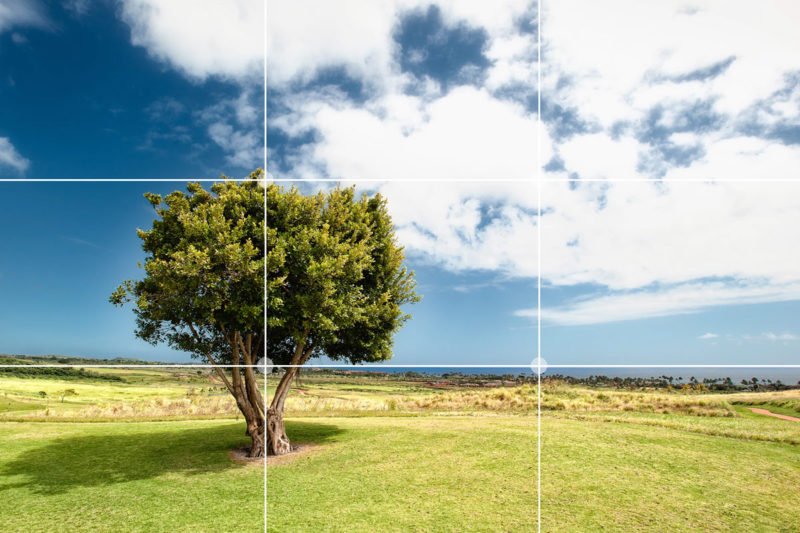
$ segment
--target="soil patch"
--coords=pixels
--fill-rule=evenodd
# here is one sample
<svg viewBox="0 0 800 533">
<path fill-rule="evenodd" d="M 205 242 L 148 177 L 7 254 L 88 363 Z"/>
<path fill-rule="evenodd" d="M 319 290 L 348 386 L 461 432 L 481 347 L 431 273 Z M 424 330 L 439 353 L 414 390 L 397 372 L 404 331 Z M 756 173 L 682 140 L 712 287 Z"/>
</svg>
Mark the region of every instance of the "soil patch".
<svg viewBox="0 0 800 533">
<path fill-rule="evenodd" d="M 254 458 L 248 457 L 248 448 L 237 448 L 239 449 L 230 450 L 228 454 L 231 460 L 238 464 L 252 466 L 264 465 L 264 461 L 263 457 L 259 458 Z"/>
<path fill-rule="evenodd" d="M 290 453 L 278 456 L 269 456 L 267 459 L 267 466 L 276 466 L 290 463 L 300 458 L 307 456 L 320 448 L 320 445 L 306 444 L 293 446 L 292 451 Z"/>
<path fill-rule="evenodd" d="M 774 417 L 780 419 L 789 421 L 800 422 L 800 418 L 787 415 L 777 414 L 778 413 L 773 413 L 765 409 L 757 408 L 750 408 L 751 411 L 757 414 Z"/>
</svg>

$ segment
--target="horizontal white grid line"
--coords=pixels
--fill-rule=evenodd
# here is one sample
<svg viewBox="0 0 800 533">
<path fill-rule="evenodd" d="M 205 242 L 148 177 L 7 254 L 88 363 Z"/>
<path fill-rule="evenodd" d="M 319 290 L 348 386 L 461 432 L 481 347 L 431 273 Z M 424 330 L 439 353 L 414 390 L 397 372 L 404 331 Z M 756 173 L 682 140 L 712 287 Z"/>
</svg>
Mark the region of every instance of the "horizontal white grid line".
<svg viewBox="0 0 800 533">
<path fill-rule="evenodd" d="M 158 368 L 162 369 L 173 368 L 195 368 L 193 369 L 206 368 L 264 368 L 266 365 L 221 365 L 199 364 L 150 364 L 146 363 L 140 364 L 76 364 L 35 364 L 20 363 L 16 364 L 0 364 L 0 368 Z"/>
<path fill-rule="evenodd" d="M 607 179 L 599 178 L 494 178 L 487 177 L 483 178 L 267 178 L 266 181 L 278 183 L 336 183 L 340 182 L 369 183 L 379 182 L 388 183 L 429 183 L 490 182 L 494 183 L 503 182 L 526 183 L 562 183 L 566 182 L 579 183 L 613 183 L 617 182 L 644 183 L 749 183 L 800 183 L 800 176 L 796 178 L 709 178 L 705 177 L 691 178 L 611 178 Z"/>
<path fill-rule="evenodd" d="M 502 182 L 524 183 L 531 184 L 535 183 L 535 178 L 532 177 L 528 178 L 395 178 L 391 179 L 371 178 L 299 178 L 295 179 L 291 178 L 268 178 L 267 181 L 278 183 L 337 183 L 342 182 L 365 183 L 385 183 L 389 182 L 404 183 L 453 183 L 476 182 L 480 183 L 487 182 L 495 183 Z"/>
<path fill-rule="evenodd" d="M 647 364 L 643 365 L 625 364 L 599 364 L 595 365 L 585 364 L 557 364 L 559 365 L 547 364 L 547 370 L 562 368 L 656 368 L 749 368 L 796 368 L 800 369 L 800 364 L 703 364 L 687 364 L 683 365 L 677 364 Z"/>
<path fill-rule="evenodd" d="M 665 184 L 676 183 L 800 183 L 800 177 L 796 178 L 678 178 L 672 179 L 650 178 L 615 178 L 611 179 L 591 178 L 543 178 L 538 180 L 534 178 L 384 178 L 262 178 L 255 181 L 279 183 L 337 183 L 341 182 L 364 183 L 538 183 L 644 183 L 661 183 Z M 95 183 L 131 183 L 146 183 L 150 182 L 175 183 L 197 182 L 206 183 L 222 182 L 226 181 L 239 182 L 254 181 L 249 178 L 238 178 L 228 177 L 227 179 L 217 178 L 0 178 L 0 183 L 67 183 L 72 182 Z"/>
<path fill-rule="evenodd" d="M 227 177 L 226 179 L 220 178 L 0 178 L 0 183 L 47 183 L 92 182 L 104 183 L 109 182 L 113 183 L 142 182 L 162 182 L 166 183 L 171 182 L 181 183 L 192 182 L 223 182 L 227 181 L 236 182 L 246 182 L 253 181 L 266 182 L 266 178 L 255 180 L 248 178 L 237 178 Z"/>
<path fill-rule="evenodd" d="M 800 369 L 800 364 L 792 365 L 764 365 L 726 364 L 713 365 L 691 364 L 684 365 L 654 364 L 639 365 L 629 364 L 588 364 L 582 365 L 578 364 L 572 365 L 568 364 L 560 365 L 546 364 L 547 371 L 560 368 L 796 368 Z M 400 364 L 384 365 L 338 365 L 306 364 L 304 365 L 268 365 L 274 368 L 361 368 L 379 369 L 384 368 L 477 368 L 498 369 L 509 368 L 534 369 L 536 365 L 505 365 L 501 364 L 493 365 L 467 365 L 449 364 L 427 365 L 404 365 Z"/>
<path fill-rule="evenodd" d="M 531 369 L 535 366 L 520 364 L 428 364 L 424 365 L 404 364 L 371 365 L 341 364 L 319 364 L 291 365 L 237 365 L 223 364 L 219 365 L 201 364 L 90 364 L 35 364 L 20 363 L 16 364 L 0 364 L 0 368 L 115 368 L 126 369 L 141 368 L 160 369 L 183 368 L 193 369 L 210 368 L 250 368 L 261 369 L 265 367 L 278 368 L 319 368 L 374 369 L 397 368 L 446 368 Z M 651 364 L 551 364 L 547 363 L 547 371 L 562 368 L 566 369 L 575 368 L 707 368 L 800 368 L 800 364 Z"/>
</svg>

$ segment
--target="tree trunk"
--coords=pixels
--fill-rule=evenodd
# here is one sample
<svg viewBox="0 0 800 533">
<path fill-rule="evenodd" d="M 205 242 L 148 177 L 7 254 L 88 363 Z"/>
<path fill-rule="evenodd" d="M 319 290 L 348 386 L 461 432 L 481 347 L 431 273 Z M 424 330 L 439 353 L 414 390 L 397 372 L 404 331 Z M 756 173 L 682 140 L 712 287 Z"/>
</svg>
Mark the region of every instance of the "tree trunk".
<svg viewBox="0 0 800 533">
<path fill-rule="evenodd" d="M 247 347 L 241 344 L 241 338 L 238 332 L 234 332 L 231 339 L 233 355 L 232 360 L 233 361 L 231 391 L 235 398 L 238 407 L 246 421 L 246 431 L 251 439 L 251 446 L 247 457 L 254 458 L 263 457 L 265 452 L 264 447 L 265 421 L 264 405 L 255 374 L 252 368 L 247 365 L 250 360 L 250 355 Z M 245 359 L 245 367 L 240 366 L 240 355 Z"/>
<path fill-rule="evenodd" d="M 283 413 L 271 408 L 267 412 L 267 455 L 282 455 L 291 452 L 291 445 L 285 430 L 285 426 L 283 417 Z"/>
<path fill-rule="evenodd" d="M 235 399 L 238 408 L 246 420 L 246 433 L 251 439 L 251 445 L 247 457 L 255 458 L 264 457 L 265 451 L 266 420 L 265 403 L 260 390 L 261 384 L 253 368 L 253 362 L 264 347 L 260 337 L 248 334 L 243 338 L 240 332 L 235 331 L 230 334 L 222 330 L 231 346 L 232 352 L 231 379 L 229 379 L 221 365 L 210 352 L 206 352 L 205 356 L 215 372 Z M 200 340 L 200 335 L 195 327 L 189 322 L 188 326 L 195 338 Z M 245 366 L 240 366 L 243 361 Z"/>
<path fill-rule="evenodd" d="M 273 399 L 267 412 L 267 455 L 282 455 L 291 452 L 291 445 L 285 430 L 284 417 L 283 419 L 285 402 L 292 381 L 297 374 L 299 369 L 294 367 L 287 369 L 277 385 Z"/>
<path fill-rule="evenodd" d="M 264 445 L 264 435 L 263 424 L 254 424 L 248 423 L 247 430 L 248 435 L 251 437 L 251 446 L 247 457 L 255 458 L 264 457 L 265 450 Z"/>
</svg>

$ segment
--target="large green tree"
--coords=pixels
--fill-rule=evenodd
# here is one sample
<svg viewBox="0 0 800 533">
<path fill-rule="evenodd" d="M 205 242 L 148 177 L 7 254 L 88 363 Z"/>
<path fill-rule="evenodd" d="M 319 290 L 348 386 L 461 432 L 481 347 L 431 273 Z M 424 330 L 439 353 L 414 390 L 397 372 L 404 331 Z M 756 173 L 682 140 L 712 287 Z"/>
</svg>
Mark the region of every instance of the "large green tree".
<svg viewBox="0 0 800 533">
<path fill-rule="evenodd" d="M 198 183 L 188 183 L 185 192 L 177 191 L 165 196 L 145 194 L 157 215 L 150 230 L 137 230 L 146 254 L 143 279 L 124 282 L 111 296 L 110 301 L 118 306 L 128 301 L 134 301 L 137 325 L 136 335 L 152 344 L 165 343 L 177 349 L 186 351 L 212 365 L 215 373 L 233 396 L 246 422 L 247 433 L 252 440 L 249 456 L 258 458 L 265 453 L 265 405 L 256 372 L 258 359 L 264 356 L 265 341 L 264 306 L 265 215 L 263 170 L 257 170 L 244 182 L 224 180 L 212 185 L 209 192 Z"/>
<path fill-rule="evenodd" d="M 391 357 L 393 335 L 409 317 L 400 306 L 417 301 L 414 275 L 403 266 L 403 250 L 397 243 L 385 199 L 381 196 L 356 195 L 354 188 L 338 188 L 312 195 L 305 195 L 295 188 L 286 189 L 271 183 L 267 188 L 267 321 L 268 325 L 267 354 L 274 364 L 286 366 L 274 392 L 267 414 L 267 454 L 281 455 L 291 450 L 283 419 L 285 401 L 292 382 L 302 366 L 314 357 L 326 356 L 331 359 L 355 363 L 384 361 Z"/>
</svg>

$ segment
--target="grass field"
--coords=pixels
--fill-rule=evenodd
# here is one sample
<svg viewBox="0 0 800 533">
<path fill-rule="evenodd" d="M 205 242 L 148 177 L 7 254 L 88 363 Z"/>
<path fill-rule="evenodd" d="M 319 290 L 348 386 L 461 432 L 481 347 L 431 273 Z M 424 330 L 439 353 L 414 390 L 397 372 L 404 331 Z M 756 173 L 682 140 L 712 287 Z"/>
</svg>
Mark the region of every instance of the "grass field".
<svg viewBox="0 0 800 533">
<path fill-rule="evenodd" d="M 91 371 L 121 377 L 124 381 L 0 375 L 0 532 L 146 532 L 263 531 L 263 465 L 241 465 L 230 458 L 229 452 L 249 444 L 233 402 L 205 372 L 188 371 L 108 368 Z M 71 390 L 75 393 L 60 399 L 63 390 Z"/>
<path fill-rule="evenodd" d="M 543 384 L 541 429 L 537 424 L 537 389 L 531 379 L 369 375 L 304 371 L 287 402 L 287 429 L 298 450 L 287 456 L 269 459 L 267 524 L 270 532 L 337 531 L 537 531 L 537 433 L 542 432 L 541 523 L 544 531 L 800 531 L 800 509 L 793 496 L 800 485 L 800 423 L 754 414 L 751 406 L 791 415 L 800 401 L 800 391 L 719 393 L 587 387 L 547 379 Z M 228 453 L 247 444 L 243 422 L 221 385 L 202 370 L 92 368 L 92 372 L 121 379 L 92 376 L 0 375 L 0 531 L 263 532 L 263 465 L 237 463 Z"/>
<path fill-rule="evenodd" d="M 269 463 L 268 522 L 270 531 L 537 531 L 536 435 L 536 389 L 528 384 L 505 383 L 503 388 L 453 385 L 413 380 L 321 375 L 306 377 L 288 401 L 289 433 L 302 446 L 296 457 Z M 752 414 L 747 407 L 761 405 L 777 412 L 800 399 L 800 390 L 771 393 L 695 394 L 649 390 L 600 390 L 547 382 L 543 388 L 542 437 L 542 531 L 799 531 L 800 509 L 790 496 L 800 484 L 800 424 Z"/>
</svg>

